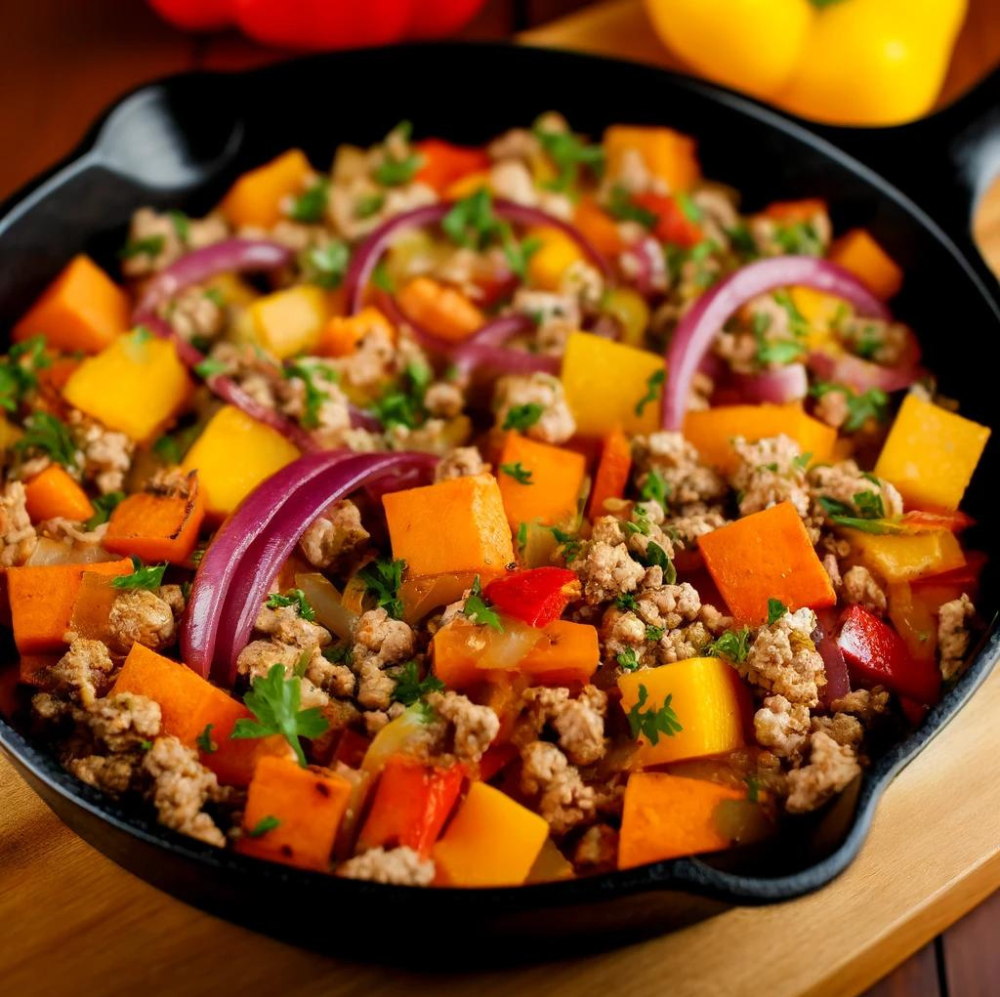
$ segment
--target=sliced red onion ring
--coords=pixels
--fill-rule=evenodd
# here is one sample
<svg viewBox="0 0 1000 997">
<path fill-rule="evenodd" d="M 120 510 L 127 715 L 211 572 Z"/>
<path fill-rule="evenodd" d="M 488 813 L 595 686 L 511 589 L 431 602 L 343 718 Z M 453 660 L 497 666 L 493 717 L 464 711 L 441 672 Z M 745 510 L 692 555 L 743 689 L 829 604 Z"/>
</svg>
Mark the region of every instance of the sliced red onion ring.
<svg viewBox="0 0 1000 997">
<path fill-rule="evenodd" d="M 734 374 L 732 380 L 734 388 L 744 402 L 783 404 L 804 398 L 808 392 L 808 376 L 805 366 L 799 363 L 795 363 L 754 375 Z"/>
<path fill-rule="evenodd" d="M 395 215 L 377 227 L 357 249 L 353 255 L 344 284 L 351 313 L 356 314 L 363 306 L 366 289 L 377 263 L 396 234 L 407 229 L 439 224 L 452 209 L 455 202 L 448 201 L 425 206 Z M 520 225 L 556 228 L 574 240 L 607 280 L 611 280 L 612 272 L 607 261 L 584 234 L 574 226 L 539 209 L 527 207 L 500 198 L 492 202 L 493 211 L 499 217 Z"/>
<path fill-rule="evenodd" d="M 823 380 L 845 385 L 860 394 L 874 388 L 889 393 L 907 388 L 925 375 L 926 371 L 917 366 L 895 367 L 882 366 L 848 353 L 834 355 L 819 351 L 812 351 L 806 359 L 807 366 Z"/>
<path fill-rule="evenodd" d="M 215 650 L 221 612 L 227 591 L 240 569 L 243 556 L 251 545 L 268 527 L 293 492 L 344 458 L 345 451 L 305 455 L 262 482 L 221 527 L 204 555 L 193 582 L 181 630 L 181 649 L 184 662 L 203 677 L 208 677 Z"/>
<path fill-rule="evenodd" d="M 847 664 L 843 653 L 835 637 L 838 619 L 838 614 L 835 608 L 830 607 L 817 610 L 818 632 L 813 635 L 814 642 L 824 662 L 827 681 L 823 694 L 826 705 L 847 695 L 851 691 Z"/>
<path fill-rule="evenodd" d="M 153 313 L 161 303 L 188 287 L 227 272 L 243 273 L 269 271 L 288 264 L 293 258 L 293 251 L 280 243 L 268 240 L 234 239 L 226 240 L 189 252 L 153 277 L 146 286 L 135 312 L 137 322 L 148 320 L 141 317 Z"/>
<path fill-rule="evenodd" d="M 829 261 L 805 256 L 781 256 L 751 263 L 724 278 L 699 298 L 677 326 L 667 357 L 667 381 L 663 405 L 663 427 L 669 430 L 680 430 L 683 424 L 692 378 L 719 331 L 730 317 L 743 305 L 757 296 L 779 288 L 800 285 L 843 298 L 862 316 L 884 319 L 889 317 L 885 307 L 851 272 Z"/>
<path fill-rule="evenodd" d="M 330 466 L 323 468 L 293 489 L 276 512 L 271 512 L 270 499 L 272 488 L 259 498 L 260 489 L 248 496 L 237 512 L 246 509 L 261 518 L 268 516 L 268 523 L 243 550 L 238 571 L 229 578 L 222 611 L 218 618 L 214 659 L 219 673 L 217 677 L 231 685 L 235 678 L 238 656 L 248 641 L 263 600 L 272 582 L 307 528 L 332 503 L 386 474 L 395 474 L 416 467 L 432 468 L 438 459 L 430 454 L 408 453 L 389 454 L 354 454 L 341 456 Z M 198 573 L 202 575 L 214 547 L 214 543 L 206 554 Z M 216 558 L 207 565 L 212 570 L 225 569 Z"/>
</svg>

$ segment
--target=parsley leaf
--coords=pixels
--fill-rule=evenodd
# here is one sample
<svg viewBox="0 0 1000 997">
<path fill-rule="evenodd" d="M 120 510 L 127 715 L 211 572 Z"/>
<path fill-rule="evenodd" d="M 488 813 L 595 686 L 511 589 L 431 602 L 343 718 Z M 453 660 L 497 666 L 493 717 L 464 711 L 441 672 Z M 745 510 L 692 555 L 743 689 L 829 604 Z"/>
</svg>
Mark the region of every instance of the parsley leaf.
<svg viewBox="0 0 1000 997">
<path fill-rule="evenodd" d="M 833 524 L 857 530 L 861 532 L 877 535 L 893 534 L 902 532 L 902 528 L 896 524 L 886 520 L 875 520 L 843 515 L 831 515 L 830 520 Z"/>
<path fill-rule="evenodd" d="M 668 498 L 671 492 L 671 486 L 657 469 L 653 468 L 648 472 L 644 481 L 639 490 L 640 498 L 645 501 L 655 501 L 666 511 L 668 507 Z"/>
<path fill-rule="evenodd" d="M 841 428 L 843 432 L 852 433 L 861 430 L 870 419 L 879 422 L 886 422 L 888 418 L 889 397 L 883 390 L 874 388 L 858 394 L 844 385 L 827 382 L 819 382 L 810 389 L 810 394 L 819 398 L 831 392 L 840 392 L 846 396 L 848 415 Z"/>
<path fill-rule="evenodd" d="M 645 557 L 648 566 L 658 566 L 662 568 L 664 584 L 671 585 L 676 584 L 677 576 L 675 566 L 670 558 L 658 543 L 651 541 L 647 545 Z"/>
<path fill-rule="evenodd" d="M 701 223 L 704 219 L 704 212 L 685 191 L 675 193 L 674 197 L 675 201 L 687 220 L 695 224 Z"/>
<path fill-rule="evenodd" d="M 352 654 L 352 646 L 347 643 L 339 643 L 323 649 L 322 656 L 328 661 L 336 664 L 349 662 Z"/>
<path fill-rule="evenodd" d="M 403 665 L 402 670 L 396 677 L 396 685 L 392 694 L 392 699 L 406 706 L 410 706 L 421 700 L 430 692 L 440 691 L 445 688 L 444 683 L 430 673 L 422 680 L 419 676 L 419 667 L 416 661 L 412 660 Z"/>
<path fill-rule="evenodd" d="M 635 611 L 637 608 L 637 603 L 635 597 L 632 593 L 622 593 L 615 597 L 615 604 L 618 609 L 624 611 Z"/>
<path fill-rule="evenodd" d="M 704 653 L 708 656 L 723 657 L 735 663 L 742 663 L 748 656 L 750 644 L 750 628 L 745 626 L 737 630 L 727 630 L 714 641 L 709 644 Z"/>
<path fill-rule="evenodd" d="M 853 495 L 853 501 L 859 512 L 860 518 L 871 520 L 884 518 L 885 512 L 882 497 L 877 491 L 865 491 Z"/>
<path fill-rule="evenodd" d="M 337 379 L 336 371 L 318 364 L 308 365 L 302 362 L 295 361 L 287 364 L 284 370 L 284 377 L 288 379 L 297 378 L 303 382 L 305 395 L 301 425 L 307 429 L 316 429 L 319 424 L 319 412 L 322 405 L 329 400 L 329 394 L 316 384 L 316 379 L 321 379 L 329 383 L 335 383 Z"/>
<path fill-rule="evenodd" d="M 378 289 L 388 294 L 395 294 L 396 290 L 395 282 L 389 271 L 387 261 L 383 259 L 377 263 L 372 272 L 371 281 L 372 285 Z"/>
<path fill-rule="evenodd" d="M 171 210 L 166 213 L 173 226 L 175 232 L 179 240 L 184 244 L 188 243 L 190 236 L 190 220 L 187 214 L 179 210 Z"/>
<path fill-rule="evenodd" d="M 832 516 L 836 515 L 841 516 L 854 516 L 855 512 L 854 508 L 849 504 L 841 501 L 830 496 L 823 495 L 818 498 L 819 504 L 828 515 Z"/>
<path fill-rule="evenodd" d="M 631 647 L 628 647 L 616 655 L 616 660 L 619 667 L 626 671 L 634 671 L 639 668 L 639 663 L 635 649 Z"/>
<path fill-rule="evenodd" d="M 286 594 L 272 593 L 266 603 L 267 608 L 276 609 L 286 607 L 294 607 L 299 617 L 310 622 L 316 621 L 315 611 L 308 602 L 303 591 L 298 588 L 289 590 Z"/>
<path fill-rule="evenodd" d="M 816 229 L 811 222 L 805 221 L 776 226 L 773 235 L 774 240 L 787 255 L 800 255 L 821 256 L 824 251 L 824 247 Z"/>
<path fill-rule="evenodd" d="M 799 470 L 806 470 L 813 457 L 813 451 L 803 453 L 792 459 L 791 463 L 793 468 Z"/>
<path fill-rule="evenodd" d="M 195 373 L 205 381 L 217 375 L 224 373 L 227 369 L 226 363 L 216 358 L 209 357 L 201 361 L 194 366 Z"/>
<path fill-rule="evenodd" d="M 430 369 L 421 363 L 411 362 L 395 385 L 389 387 L 373 405 L 373 411 L 384 427 L 388 428 L 394 425 L 401 425 L 412 429 L 420 425 L 426 417 L 424 398 L 432 375 Z"/>
<path fill-rule="evenodd" d="M 502 239 L 502 247 L 505 258 L 512 271 L 522 282 L 527 280 L 528 272 L 528 265 L 531 258 L 542 246 L 542 241 L 536 237 L 528 237 L 519 242 L 511 236 L 504 235 Z"/>
<path fill-rule="evenodd" d="M 272 815 L 266 815 L 260 819 L 253 828 L 245 832 L 246 836 L 252 838 L 258 838 L 280 826 L 280 820 L 276 817 Z"/>
<path fill-rule="evenodd" d="M 513 478 L 520 484 L 525 485 L 529 485 L 533 484 L 531 471 L 523 467 L 520 461 L 513 463 L 499 464 L 499 470 L 505 474 Z"/>
<path fill-rule="evenodd" d="M 386 198 L 385 194 L 381 193 L 372 193 L 360 196 L 354 205 L 354 216 L 356 219 L 363 220 L 373 217 L 381 211 L 385 204 Z"/>
<path fill-rule="evenodd" d="M 522 521 L 519 526 L 516 536 L 518 550 L 523 551 L 527 545 L 528 537 L 528 524 L 526 521 Z"/>
<path fill-rule="evenodd" d="M 485 601 L 482 597 L 480 579 L 477 575 L 465 604 L 464 614 L 475 623 L 479 625 L 485 625 L 499 632 L 503 632 L 503 626 L 497 613 Z"/>
<path fill-rule="evenodd" d="M 131 558 L 133 566 L 132 574 L 113 577 L 110 585 L 116 589 L 129 590 L 143 589 L 154 590 L 160 587 L 167 564 L 144 566 L 141 559 L 133 555 Z"/>
<path fill-rule="evenodd" d="M 624 221 L 635 221 L 648 230 L 655 228 L 659 220 L 657 213 L 635 202 L 628 190 L 621 186 L 617 185 L 612 188 L 606 208 L 608 213 L 617 220 Z"/>
<path fill-rule="evenodd" d="M 257 720 L 243 718 L 237 721 L 231 737 L 235 739 L 247 739 L 265 737 L 275 734 L 283 735 L 295 752 L 301 767 L 306 767 L 306 761 L 299 737 L 315 738 L 325 733 L 329 725 L 318 707 L 299 710 L 301 698 L 301 679 L 297 677 L 286 678 L 283 664 L 273 664 L 266 677 L 255 677 L 249 690 L 244 697 L 244 703 Z"/>
<path fill-rule="evenodd" d="M 211 732 L 215 725 L 214 723 L 208 723 L 201 733 L 196 737 L 196 742 L 200 750 L 205 753 L 215 753 L 218 749 L 218 744 L 211 738 Z"/>
<path fill-rule="evenodd" d="M 557 543 L 563 547 L 563 556 L 565 561 L 569 562 L 574 560 L 578 554 L 583 543 L 576 534 L 570 533 L 563 530 L 556 526 L 546 527 L 551 531 Z"/>
<path fill-rule="evenodd" d="M 504 228 L 505 224 L 494 215 L 492 208 L 492 198 L 488 190 L 482 187 L 470 195 L 456 202 L 442 221 L 441 228 L 452 242 L 460 246 L 480 250 L 485 249 L 490 241 L 500 236 Z"/>
<path fill-rule="evenodd" d="M 650 375 L 647 381 L 647 389 L 645 394 L 637 403 L 635 407 L 635 413 L 638 417 L 642 415 L 647 404 L 656 402 L 659 399 L 662 386 L 664 384 L 666 375 L 664 370 L 659 370 Z"/>
<path fill-rule="evenodd" d="M 634 740 L 643 735 L 651 745 L 657 745 L 661 734 L 670 737 L 684 730 L 671 706 L 672 694 L 667 695 L 659 709 L 650 708 L 644 711 L 642 709 L 649 697 L 648 690 L 644 684 L 639 684 L 638 701 L 627 714 L 631 735 Z"/>
<path fill-rule="evenodd" d="M 366 587 L 366 594 L 376 596 L 378 606 L 386 609 L 390 616 L 396 619 L 402 618 L 404 607 L 398 594 L 406 564 L 405 560 L 375 560 L 364 566 L 357 574 Z"/>
<path fill-rule="evenodd" d="M 645 637 L 647 641 L 658 642 L 664 636 L 665 628 L 651 625 L 647 625 L 645 629 Z"/>
<path fill-rule="evenodd" d="M 788 607 L 779 600 L 771 597 L 768 601 L 768 611 L 767 624 L 770 625 L 774 623 L 788 612 Z"/>
<path fill-rule="evenodd" d="M 411 150 L 402 158 L 395 158 L 387 143 L 384 147 L 384 158 L 374 171 L 373 175 L 376 181 L 384 186 L 399 186 L 410 182 L 423 165 L 424 159 L 423 155 L 418 152 Z M 407 143 L 412 132 L 412 123 L 403 120 L 390 134 L 399 133 Z"/>
<path fill-rule="evenodd" d="M 325 178 L 321 177 L 303 193 L 294 199 L 289 210 L 289 216 L 292 220 L 304 223 L 316 223 L 321 221 L 325 213 L 328 200 L 328 182 Z"/>
<path fill-rule="evenodd" d="M 603 174 L 605 163 L 604 149 L 599 145 L 591 145 L 579 137 L 568 131 L 548 130 L 535 125 L 533 133 L 547 155 L 558 170 L 558 176 L 544 185 L 550 189 L 564 192 L 577 182 L 581 168 L 586 168 L 598 178 Z"/>
<path fill-rule="evenodd" d="M 12 346 L 7 357 L 0 361 L 0 407 L 15 413 L 26 394 L 38 387 L 36 372 L 51 365 L 51 360 L 44 352 L 46 343 L 43 336 L 35 336 Z"/>
<path fill-rule="evenodd" d="M 165 244 L 165 238 L 162 234 L 127 242 L 118 253 L 119 258 L 125 260 L 134 258 L 143 255 L 154 258 L 162 252 Z"/>
<path fill-rule="evenodd" d="M 311 246 L 299 254 L 298 261 L 304 277 L 307 281 L 329 290 L 339 288 L 346 274 L 350 260 L 350 252 L 346 243 L 335 240 L 323 246 Z"/>
<path fill-rule="evenodd" d="M 84 529 L 88 532 L 93 530 L 98 526 L 107 522 L 115 508 L 124 500 L 125 496 L 123 492 L 117 491 L 97 496 L 90 501 L 95 510 L 94 515 L 84 523 Z"/>
<path fill-rule="evenodd" d="M 37 450 L 48 455 L 52 460 L 67 467 L 75 467 L 77 463 L 77 447 L 68 429 L 60 419 L 46 412 L 38 411 L 27 417 L 24 422 L 24 435 L 14 444 L 15 450 L 22 453 L 29 450 Z"/>
<path fill-rule="evenodd" d="M 538 423 L 544 411 L 543 406 L 537 403 L 526 403 L 513 406 L 508 410 L 501 429 L 523 431 Z"/>
</svg>

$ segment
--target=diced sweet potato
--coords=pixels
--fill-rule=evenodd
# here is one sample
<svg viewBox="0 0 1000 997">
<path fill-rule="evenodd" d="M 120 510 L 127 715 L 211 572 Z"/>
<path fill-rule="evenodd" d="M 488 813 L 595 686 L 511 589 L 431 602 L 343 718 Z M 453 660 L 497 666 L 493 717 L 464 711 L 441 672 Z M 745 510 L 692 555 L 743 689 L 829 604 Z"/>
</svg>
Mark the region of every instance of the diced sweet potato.
<svg viewBox="0 0 1000 997">
<path fill-rule="evenodd" d="M 59 516 L 75 522 L 85 521 L 94 515 L 94 509 L 84 490 L 59 464 L 52 464 L 30 479 L 25 486 L 26 507 L 33 524 Z"/>
<path fill-rule="evenodd" d="M 222 212 L 233 227 L 250 226 L 270 228 L 282 219 L 281 203 L 284 199 L 301 191 L 313 169 L 302 150 L 292 149 L 269 162 L 240 176 L 233 185 L 220 205 Z"/>
<path fill-rule="evenodd" d="M 486 318 L 480 309 L 460 291 L 426 277 L 417 277 L 406 283 L 399 292 L 398 301 L 400 307 L 406 316 L 441 339 L 450 342 L 459 342 L 466 339 L 485 324 Z"/>
<path fill-rule="evenodd" d="M 615 125 L 606 129 L 603 139 L 609 175 L 616 176 L 620 168 L 622 156 L 629 150 L 637 151 L 641 155 L 646 168 L 656 177 L 664 181 L 668 190 L 675 193 L 689 189 L 699 177 L 700 172 L 694 139 L 668 128 L 643 126 Z"/>
<path fill-rule="evenodd" d="M 303 284 L 271 293 L 255 301 L 249 308 L 255 340 L 265 351 L 282 360 L 304 353 L 313 354 L 320 340 L 323 328 L 329 314 L 327 298 L 322 289 L 313 285 Z"/>
<path fill-rule="evenodd" d="M 899 292 L 903 282 L 903 271 L 867 231 L 856 228 L 846 233 L 834 242 L 830 249 L 829 259 L 853 273 L 880 299 L 887 300 Z"/>
<path fill-rule="evenodd" d="M 586 470 L 585 458 L 577 452 L 535 441 L 512 431 L 507 434 L 499 460 L 497 479 L 508 521 L 512 530 L 516 532 L 521 523 L 536 521 L 544 525 L 554 525 L 567 522 L 575 517 Z"/>
</svg>

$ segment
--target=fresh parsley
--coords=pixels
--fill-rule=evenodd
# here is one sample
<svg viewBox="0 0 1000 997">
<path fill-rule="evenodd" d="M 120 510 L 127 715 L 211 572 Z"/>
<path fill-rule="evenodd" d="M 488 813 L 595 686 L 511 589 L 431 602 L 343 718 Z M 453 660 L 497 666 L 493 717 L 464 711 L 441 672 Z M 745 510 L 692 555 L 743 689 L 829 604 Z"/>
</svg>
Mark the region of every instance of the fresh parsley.
<svg viewBox="0 0 1000 997">
<path fill-rule="evenodd" d="M 375 560 L 361 568 L 358 575 L 365 586 L 366 594 L 376 597 L 378 607 L 385 608 L 389 615 L 396 619 L 402 618 L 404 608 L 399 593 L 406 564 L 405 560 Z"/>
<path fill-rule="evenodd" d="M 571 562 L 576 558 L 582 546 L 582 542 L 577 535 L 563 530 L 556 526 L 548 527 L 557 542 L 563 549 L 563 557 L 566 562 Z"/>
<path fill-rule="evenodd" d="M 770 625 L 774 623 L 782 617 L 788 612 L 788 607 L 779 600 L 774 598 L 769 598 L 768 603 L 768 611 L 767 624 Z"/>
<path fill-rule="evenodd" d="M 339 643 L 323 649 L 322 656 L 328 661 L 335 664 L 342 664 L 350 662 L 352 654 L 352 646 L 348 643 Z"/>
<path fill-rule="evenodd" d="M 299 265 L 305 279 L 309 282 L 329 290 L 338 288 L 344 280 L 350 261 L 350 251 L 346 243 L 335 240 L 321 246 L 312 246 L 301 252 L 298 257 Z"/>
<path fill-rule="evenodd" d="M 660 473 L 657 469 L 653 468 L 647 474 L 639 490 L 640 498 L 644 501 L 655 501 L 666 511 L 671 490 L 671 485 Z"/>
<path fill-rule="evenodd" d="M 258 838 L 271 831 L 279 827 L 281 822 L 278 818 L 272 815 L 266 815 L 260 819 L 254 827 L 245 832 L 247 837 L 252 838 Z"/>
<path fill-rule="evenodd" d="M 115 508 L 124 500 L 125 496 L 123 492 L 117 491 L 97 496 L 90 501 L 96 512 L 84 523 L 84 530 L 89 532 L 108 521 Z"/>
<path fill-rule="evenodd" d="M 385 204 L 386 198 L 385 194 L 379 192 L 362 195 L 355 203 L 354 208 L 354 217 L 359 220 L 365 220 L 375 216 L 381 211 Z"/>
<path fill-rule="evenodd" d="M 513 406 L 507 412 L 502 426 L 503 430 L 511 430 L 524 431 L 537 423 L 544 412 L 543 406 L 537 403 L 526 403 Z"/>
<path fill-rule="evenodd" d="M 304 193 L 293 199 L 289 212 L 289 216 L 292 220 L 304 223 L 317 223 L 322 220 L 327 208 L 329 185 L 325 178 L 319 177 Z"/>
<path fill-rule="evenodd" d="M 647 641 L 658 642 L 664 636 L 665 628 L 651 625 L 647 625 L 645 629 L 645 637 Z"/>
<path fill-rule="evenodd" d="M 329 724 L 317 706 L 303 711 L 299 709 L 301 698 L 301 679 L 297 677 L 286 678 L 283 664 L 273 664 L 266 677 L 255 677 L 249 690 L 244 697 L 244 702 L 256 719 L 243 718 L 237 721 L 231 737 L 235 739 L 261 738 L 277 734 L 284 736 L 294 751 L 301 767 L 306 767 L 306 761 L 299 737 L 314 738 L 321 736 L 328 728 Z"/>
<path fill-rule="evenodd" d="M 194 366 L 195 373 L 205 381 L 220 374 L 224 374 L 227 369 L 226 363 L 216 358 L 209 357 L 201 361 Z"/>
<path fill-rule="evenodd" d="M 511 477 L 521 485 L 529 485 L 533 484 L 532 477 L 532 471 L 523 467 L 520 461 L 512 463 L 500 463 L 499 470 L 503 473 Z"/>
<path fill-rule="evenodd" d="M 39 411 L 27 417 L 24 422 L 24 434 L 15 444 L 15 450 L 22 453 L 26 451 L 36 450 L 48 455 L 53 461 L 68 467 L 75 467 L 77 463 L 78 450 L 69 430 L 59 418 L 47 412 Z"/>
<path fill-rule="evenodd" d="M 388 294 L 395 294 L 396 290 L 396 284 L 389 270 L 386 260 L 382 259 L 375 266 L 372 272 L 371 282 L 374 287 Z"/>
<path fill-rule="evenodd" d="M 384 186 L 398 186 L 411 182 L 423 165 L 424 159 L 423 155 L 407 147 L 408 153 L 401 158 L 397 158 L 391 153 L 388 141 L 383 148 L 383 158 L 373 172 L 374 179 Z M 399 133 L 404 143 L 408 143 L 412 132 L 412 123 L 403 120 L 390 134 Z"/>
<path fill-rule="evenodd" d="M 832 524 L 857 530 L 868 534 L 879 535 L 893 534 L 902 532 L 902 527 L 890 521 L 884 520 L 873 520 L 843 515 L 831 515 L 830 520 Z"/>
<path fill-rule="evenodd" d="M 884 506 L 881 494 L 874 491 L 864 491 L 853 495 L 853 502 L 859 512 L 860 518 L 871 520 L 885 518 Z"/>
<path fill-rule="evenodd" d="M 871 420 L 884 423 L 888 420 L 889 397 L 882 389 L 873 388 L 859 394 L 844 385 L 828 382 L 819 382 L 810 388 L 810 394 L 818 398 L 832 392 L 839 392 L 845 395 L 848 414 L 841 428 L 844 432 L 851 433 L 859 431 Z"/>
<path fill-rule="evenodd" d="M 496 611 L 489 606 L 482 597 L 480 579 L 477 574 L 465 603 L 464 614 L 476 624 L 487 626 L 494 630 L 502 632 L 503 626 Z"/>
<path fill-rule="evenodd" d="M 635 611 L 637 608 L 637 603 L 635 597 L 632 593 L 622 593 L 615 597 L 615 604 L 618 609 L 622 611 Z"/>
<path fill-rule="evenodd" d="M 145 255 L 152 259 L 158 256 L 162 251 L 165 245 L 165 237 L 161 235 L 156 235 L 127 242 L 118 253 L 120 259 L 126 260 Z"/>
<path fill-rule="evenodd" d="M 727 630 L 714 641 L 709 644 L 705 651 L 706 656 L 723 657 L 734 663 L 743 663 L 749 654 L 751 633 L 749 627 L 745 626 L 737 630 Z"/>
<path fill-rule="evenodd" d="M 631 647 L 627 647 L 616 655 L 616 661 L 619 667 L 626 671 L 634 671 L 638 669 L 639 663 L 635 649 Z"/>
<path fill-rule="evenodd" d="M 402 669 L 396 677 L 396 685 L 392 694 L 392 699 L 406 706 L 411 706 L 421 700 L 429 693 L 443 690 L 445 686 L 443 682 L 431 674 L 421 679 L 417 662 L 412 660 L 403 665 Z"/>
<path fill-rule="evenodd" d="M 643 397 L 639 400 L 635 406 L 635 415 L 642 416 L 647 404 L 654 403 L 659 399 L 662 387 L 665 381 L 666 375 L 664 370 L 658 370 L 648 377 L 646 392 Z"/>
<path fill-rule="evenodd" d="M 809 451 L 801 454 L 792 459 L 791 463 L 793 468 L 801 471 L 805 471 L 813 457 L 813 452 Z"/>
<path fill-rule="evenodd" d="M 670 737 L 684 730 L 671 706 L 672 694 L 667 695 L 659 709 L 651 707 L 643 712 L 642 708 L 650 697 L 645 684 L 639 684 L 638 700 L 627 715 L 632 738 L 636 739 L 642 736 L 652 745 L 657 745 L 661 734 Z"/>
<path fill-rule="evenodd" d="M 305 429 L 316 429 L 319 424 L 319 412 L 323 404 L 329 400 L 329 394 L 315 383 L 318 379 L 330 383 L 335 383 L 337 379 L 337 372 L 320 364 L 309 364 L 299 361 L 294 361 L 287 364 L 284 369 L 284 377 L 288 379 L 297 378 L 302 381 L 304 388 L 304 403 L 301 424 Z"/>
<path fill-rule="evenodd" d="M 299 617 L 310 622 L 315 621 L 316 617 L 315 611 L 307 600 L 303 591 L 298 588 L 289 590 L 286 594 L 272 593 L 267 600 L 266 604 L 267 608 L 274 609 L 289 607 L 295 608 Z"/>
<path fill-rule="evenodd" d="M 654 229 L 659 221 L 657 213 L 634 201 L 630 192 L 620 185 L 616 185 L 611 191 L 606 207 L 609 214 L 618 221 L 633 221 L 638 223 L 648 230 Z"/>
<path fill-rule="evenodd" d="M 659 566 L 663 571 L 663 584 L 672 585 L 676 583 L 677 575 L 675 567 L 671 559 L 658 543 L 651 541 L 646 545 L 645 560 L 648 567 Z"/>
<path fill-rule="evenodd" d="M 799 255 L 822 256 L 825 248 L 812 222 L 805 221 L 776 226 L 773 235 L 774 240 L 786 255 Z M 811 0 L 814 4 L 817 0 Z"/>
<path fill-rule="evenodd" d="M 110 584 L 113 588 L 124 590 L 136 590 L 140 589 L 155 590 L 161 586 L 163 577 L 167 567 L 167 563 L 145 566 L 140 558 L 133 555 L 131 559 L 133 567 L 132 574 L 113 577 Z"/>
<path fill-rule="evenodd" d="M 215 725 L 214 723 L 208 723 L 201 733 L 196 737 L 196 742 L 200 750 L 205 753 L 215 753 L 218 749 L 218 744 L 212 739 L 211 732 Z"/>
<path fill-rule="evenodd" d="M 171 210 L 167 212 L 167 216 L 173 226 L 175 233 L 182 244 L 187 244 L 190 237 L 190 220 L 187 214 L 179 210 Z"/>
<path fill-rule="evenodd" d="M 528 537 L 528 523 L 523 520 L 520 524 L 516 535 L 518 550 L 523 551 L 527 545 Z"/>
<path fill-rule="evenodd" d="M 675 201 L 687 220 L 694 224 L 698 224 L 704 221 L 704 212 L 685 191 L 675 193 L 674 197 Z"/>
<path fill-rule="evenodd" d="M 389 387 L 373 405 L 373 411 L 384 427 L 388 428 L 394 425 L 399 425 L 412 429 L 422 424 L 426 416 L 424 398 L 432 376 L 431 369 L 422 363 L 411 362 L 407 366 L 401 378 L 393 385 Z"/>
<path fill-rule="evenodd" d="M 35 336 L 12 346 L 7 356 L 0 363 L 0 407 L 10 412 L 16 412 L 21 402 L 28 393 L 37 388 L 37 372 L 51 365 L 51 360 L 45 353 L 45 339 L 41 336 Z"/>
<path fill-rule="evenodd" d="M 603 148 L 599 145 L 591 145 L 569 131 L 549 130 L 536 125 L 533 134 L 558 172 L 557 177 L 543 184 L 550 189 L 558 191 L 566 191 L 577 182 L 581 168 L 589 170 L 597 179 L 603 175 L 605 164 L 605 156 Z"/>
</svg>

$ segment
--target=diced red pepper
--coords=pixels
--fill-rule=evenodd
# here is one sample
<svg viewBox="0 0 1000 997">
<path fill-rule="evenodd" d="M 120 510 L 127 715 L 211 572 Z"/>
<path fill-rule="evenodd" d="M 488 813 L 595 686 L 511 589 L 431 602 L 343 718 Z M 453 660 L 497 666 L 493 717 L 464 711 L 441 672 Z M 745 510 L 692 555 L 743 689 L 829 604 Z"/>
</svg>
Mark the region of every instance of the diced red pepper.
<svg viewBox="0 0 1000 997">
<path fill-rule="evenodd" d="M 903 713 L 913 726 L 919 726 L 929 711 L 929 707 L 904 697 L 900 697 L 900 705 Z"/>
<path fill-rule="evenodd" d="M 414 178 L 418 182 L 425 183 L 440 194 L 465 175 L 489 169 L 491 161 L 484 149 L 458 146 L 436 138 L 431 138 L 414 143 L 414 149 L 423 156 L 423 163 Z"/>
<path fill-rule="evenodd" d="M 940 674 L 933 660 L 916 660 L 912 658 L 903 639 L 890 627 L 859 606 L 852 606 L 843 614 L 837 641 L 848 664 L 852 680 L 860 684 L 881 685 L 900 695 L 924 704 L 936 702 L 940 687 Z"/>
<path fill-rule="evenodd" d="M 350 768 L 356 769 L 360 767 L 362 761 L 371 743 L 371 739 L 348 727 L 342 733 L 333 754 L 332 762 L 340 762 Z"/>
<path fill-rule="evenodd" d="M 969 550 L 966 554 L 966 564 L 948 571 L 914 579 L 910 584 L 915 597 L 920 598 L 935 614 L 943 603 L 957 599 L 964 593 L 975 601 L 978 593 L 981 573 L 987 561 L 987 555 L 981 551 Z"/>
<path fill-rule="evenodd" d="M 547 566 L 511 573 L 500 577 L 489 583 L 484 593 L 497 609 L 534 627 L 543 628 L 560 617 L 568 602 L 579 595 L 580 589 L 578 576 L 569 569 Z"/>
<path fill-rule="evenodd" d="M 676 198 L 651 192 L 647 192 L 634 196 L 634 202 L 657 216 L 654 233 L 661 241 L 687 248 L 693 247 L 703 241 L 704 234 L 700 226 L 687 216 Z"/>
<path fill-rule="evenodd" d="M 438 838 L 458 798 L 465 775 L 464 767 L 457 763 L 447 767 L 430 766 L 402 756 L 395 756 L 387 762 L 383 771 L 367 818 L 358 839 L 359 851 L 381 846 L 408 846 L 425 857 Z"/>
<path fill-rule="evenodd" d="M 505 744 L 494 744 L 485 752 L 479 764 L 479 776 L 482 781 L 488 781 L 509 764 L 518 756 L 518 751 L 514 745 L 507 743 Z"/>
<path fill-rule="evenodd" d="M 936 512 L 915 510 L 906 513 L 901 517 L 900 524 L 907 532 L 930 532 L 945 530 L 956 533 L 975 525 L 975 521 L 965 513 L 959 510 L 947 512 Z"/>
</svg>

